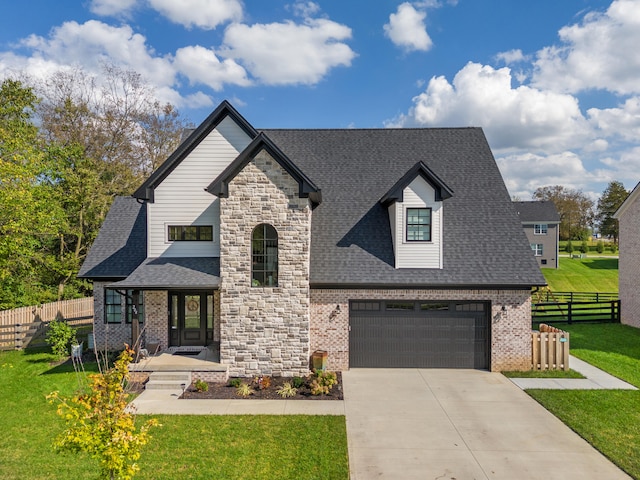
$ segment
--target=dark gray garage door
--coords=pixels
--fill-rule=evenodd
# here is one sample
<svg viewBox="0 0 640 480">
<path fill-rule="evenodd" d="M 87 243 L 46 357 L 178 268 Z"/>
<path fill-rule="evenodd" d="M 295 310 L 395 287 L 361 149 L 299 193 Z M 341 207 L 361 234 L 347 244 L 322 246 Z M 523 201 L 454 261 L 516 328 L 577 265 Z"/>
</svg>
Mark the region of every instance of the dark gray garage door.
<svg viewBox="0 0 640 480">
<path fill-rule="evenodd" d="M 349 358 L 351 367 L 441 368 L 466 368 L 489 369 L 489 302 L 431 301 L 350 301 L 350 325 Z"/>
</svg>

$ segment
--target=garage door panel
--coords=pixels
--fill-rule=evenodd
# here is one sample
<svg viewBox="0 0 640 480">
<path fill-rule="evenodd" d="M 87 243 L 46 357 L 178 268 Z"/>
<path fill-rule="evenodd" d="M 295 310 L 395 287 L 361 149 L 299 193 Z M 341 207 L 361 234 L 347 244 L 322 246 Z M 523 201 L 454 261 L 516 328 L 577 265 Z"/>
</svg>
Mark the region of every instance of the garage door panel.
<svg viewBox="0 0 640 480">
<path fill-rule="evenodd" d="M 351 310 L 350 315 L 351 330 L 350 337 L 350 366 L 355 367 L 439 368 L 488 368 L 488 321 L 486 312 L 433 311 L 425 310 L 395 312 L 380 310 L 375 312 Z"/>
</svg>

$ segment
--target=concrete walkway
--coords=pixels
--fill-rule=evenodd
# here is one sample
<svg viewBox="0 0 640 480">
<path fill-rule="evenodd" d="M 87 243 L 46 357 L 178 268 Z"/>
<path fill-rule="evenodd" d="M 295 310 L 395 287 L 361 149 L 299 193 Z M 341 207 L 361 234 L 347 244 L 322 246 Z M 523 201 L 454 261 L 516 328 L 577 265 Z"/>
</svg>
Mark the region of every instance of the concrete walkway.
<svg viewBox="0 0 640 480">
<path fill-rule="evenodd" d="M 560 378 L 509 378 L 512 382 L 522 389 L 590 389 L 606 389 L 637 390 L 636 387 L 605 372 L 573 356 L 569 356 L 569 367 L 583 375 L 586 379 Z"/>
<path fill-rule="evenodd" d="M 623 472 L 503 375 L 477 370 L 417 369 L 353 369 L 343 373 L 351 480 L 387 479 L 526 480 L 607 480 L 630 479 Z"/>
</svg>

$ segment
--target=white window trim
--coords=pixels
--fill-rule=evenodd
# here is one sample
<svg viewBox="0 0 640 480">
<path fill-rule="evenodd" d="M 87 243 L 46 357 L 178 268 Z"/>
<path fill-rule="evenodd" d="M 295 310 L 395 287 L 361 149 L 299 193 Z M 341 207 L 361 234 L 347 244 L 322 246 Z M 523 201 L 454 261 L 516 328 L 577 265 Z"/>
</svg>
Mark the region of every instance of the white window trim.
<svg viewBox="0 0 640 480">
<path fill-rule="evenodd" d="M 547 235 L 548 233 L 548 224 L 534 224 L 534 235 Z"/>
<path fill-rule="evenodd" d="M 534 252 L 534 256 L 539 257 L 543 256 L 543 244 L 532 243 L 531 246 L 532 251 Z"/>
</svg>

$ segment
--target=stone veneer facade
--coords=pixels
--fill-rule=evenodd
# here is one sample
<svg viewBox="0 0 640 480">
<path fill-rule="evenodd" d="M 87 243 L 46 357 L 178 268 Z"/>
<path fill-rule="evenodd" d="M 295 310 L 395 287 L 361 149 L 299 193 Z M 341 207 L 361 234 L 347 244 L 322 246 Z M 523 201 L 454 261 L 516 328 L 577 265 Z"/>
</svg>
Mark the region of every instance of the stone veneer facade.
<svg viewBox="0 0 640 480">
<path fill-rule="evenodd" d="M 637 199 L 627 206 L 619 219 L 619 259 L 619 291 L 621 323 L 640 328 L 640 277 L 638 273 L 640 269 L 640 228 L 640 203 Z"/>
<path fill-rule="evenodd" d="M 220 355 L 222 363 L 229 365 L 229 374 L 233 376 L 247 376 L 259 374 L 288 376 L 308 374 L 310 351 L 310 304 L 309 271 L 311 213 L 309 199 L 298 197 L 299 185 L 264 149 L 241 170 L 228 184 L 228 197 L 220 199 L 220 320 L 221 332 Z M 263 223 L 272 225 L 278 233 L 278 285 L 274 287 L 252 287 L 251 240 L 253 229 Z"/>
<path fill-rule="evenodd" d="M 530 290 L 468 290 L 360 289 L 311 289 L 311 351 L 324 350 L 328 352 L 327 368 L 333 370 L 345 370 L 349 368 L 349 300 L 474 300 L 491 302 L 491 330 L 490 371 L 517 370 L 531 370 L 531 299 Z M 339 313 L 335 314 L 337 306 L 341 307 Z M 504 305 L 506 310 L 502 311 Z"/>
</svg>

